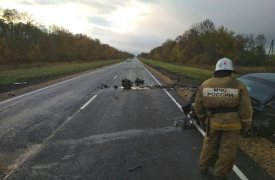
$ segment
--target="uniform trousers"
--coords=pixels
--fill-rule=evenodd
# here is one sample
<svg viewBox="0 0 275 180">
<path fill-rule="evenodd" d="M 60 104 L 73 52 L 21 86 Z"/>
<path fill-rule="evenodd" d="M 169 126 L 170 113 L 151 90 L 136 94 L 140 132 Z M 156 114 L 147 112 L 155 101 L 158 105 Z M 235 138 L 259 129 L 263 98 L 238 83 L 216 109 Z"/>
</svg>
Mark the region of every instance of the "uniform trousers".
<svg viewBox="0 0 275 180">
<path fill-rule="evenodd" d="M 236 155 L 239 144 L 240 136 L 240 131 L 238 130 L 217 130 L 210 128 L 209 137 L 205 136 L 204 139 L 201 153 L 199 163 L 200 169 L 203 170 L 210 168 L 208 167 L 213 167 L 214 171 L 214 176 L 218 176 L 225 177 L 229 174 L 233 167 L 235 159 L 236 159 Z"/>
</svg>

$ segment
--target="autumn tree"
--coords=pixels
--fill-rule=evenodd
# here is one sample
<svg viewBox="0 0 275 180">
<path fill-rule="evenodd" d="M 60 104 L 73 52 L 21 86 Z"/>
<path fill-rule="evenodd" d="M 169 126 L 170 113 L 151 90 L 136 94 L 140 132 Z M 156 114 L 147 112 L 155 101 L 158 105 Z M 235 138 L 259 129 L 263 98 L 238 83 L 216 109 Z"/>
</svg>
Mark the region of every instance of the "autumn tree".
<svg viewBox="0 0 275 180">
<path fill-rule="evenodd" d="M 0 9 L 0 64 L 40 63 L 49 62 L 89 61 L 126 58 L 132 56 L 130 53 L 120 51 L 106 44 L 102 44 L 98 39 L 94 39 L 82 34 L 73 34 L 64 28 L 54 25 L 49 28 L 47 28 L 34 22 L 32 18 L 29 14 L 19 12 L 14 9 Z"/>
<path fill-rule="evenodd" d="M 265 49 L 266 39 L 264 35 L 259 35 L 255 37 L 254 35 L 235 35 L 235 32 L 232 31 L 223 26 L 216 27 L 212 21 L 208 19 L 194 25 L 188 30 L 174 40 L 169 40 L 165 42 L 160 46 L 153 49 L 148 53 L 143 53 L 139 56 L 157 60 L 164 61 L 189 64 L 215 64 L 217 60 L 222 57 L 227 57 L 232 59 L 236 64 L 241 65 L 263 65 L 267 63 L 266 58 Z"/>
</svg>

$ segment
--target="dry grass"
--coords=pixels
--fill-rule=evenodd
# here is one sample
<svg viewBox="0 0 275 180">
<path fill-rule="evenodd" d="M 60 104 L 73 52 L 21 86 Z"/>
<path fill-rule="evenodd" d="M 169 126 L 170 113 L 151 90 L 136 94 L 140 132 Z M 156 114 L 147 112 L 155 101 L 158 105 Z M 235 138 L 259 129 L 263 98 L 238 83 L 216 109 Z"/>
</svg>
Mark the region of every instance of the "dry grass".
<svg viewBox="0 0 275 180">
<path fill-rule="evenodd" d="M 173 80 L 167 76 L 160 72 L 145 64 L 144 64 L 146 67 L 148 69 L 152 72 L 164 82 L 167 84 L 174 84 L 175 82 L 175 80 Z"/>
<path fill-rule="evenodd" d="M 54 79 L 65 76 L 82 72 L 101 67 L 109 65 L 120 62 L 123 60 L 105 60 L 107 61 L 87 62 L 70 63 L 56 64 L 48 64 L 44 66 L 39 66 L 19 68 L 4 70 L 3 66 L 0 72 L 0 84 L 12 84 L 18 82 L 27 82 L 36 81 L 40 79 Z"/>
<path fill-rule="evenodd" d="M 240 74 L 256 73 L 263 72 L 270 72 L 275 73 L 275 66 L 261 66 L 257 67 L 253 66 L 255 67 L 236 67 L 236 71 Z"/>
</svg>

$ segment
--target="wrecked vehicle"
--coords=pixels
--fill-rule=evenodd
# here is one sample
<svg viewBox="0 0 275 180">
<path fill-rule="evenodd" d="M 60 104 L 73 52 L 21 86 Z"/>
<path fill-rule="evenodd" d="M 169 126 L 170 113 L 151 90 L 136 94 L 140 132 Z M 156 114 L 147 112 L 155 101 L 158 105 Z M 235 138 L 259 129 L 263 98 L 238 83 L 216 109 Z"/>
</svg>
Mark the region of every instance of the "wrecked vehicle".
<svg viewBox="0 0 275 180">
<path fill-rule="evenodd" d="M 254 111 L 252 123 L 250 131 L 251 134 L 255 136 L 259 135 L 268 136 L 274 134 L 275 134 L 275 73 L 251 73 L 253 74 L 249 74 L 239 77 L 238 79 L 243 82 L 246 86 L 248 91 L 251 98 L 251 102 L 253 106 Z"/>
<path fill-rule="evenodd" d="M 249 74 L 237 78 L 244 83 L 248 89 L 254 111 L 251 127 L 249 132 L 251 136 L 270 136 L 275 134 L 275 73 L 255 73 Z M 190 127 L 190 122 L 197 122 L 199 125 L 194 109 L 194 104 L 196 91 L 193 91 L 193 94 L 188 101 L 182 108 L 186 116 L 186 117 L 183 121 L 182 126 L 183 128 Z"/>
</svg>

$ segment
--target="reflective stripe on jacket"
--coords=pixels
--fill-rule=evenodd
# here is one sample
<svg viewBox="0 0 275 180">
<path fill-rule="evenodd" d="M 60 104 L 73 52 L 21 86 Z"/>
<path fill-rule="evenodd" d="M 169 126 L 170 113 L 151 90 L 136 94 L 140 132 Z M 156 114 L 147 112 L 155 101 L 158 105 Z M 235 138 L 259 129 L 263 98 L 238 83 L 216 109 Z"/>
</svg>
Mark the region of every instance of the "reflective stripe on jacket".
<svg viewBox="0 0 275 180">
<path fill-rule="evenodd" d="M 210 120 L 210 127 L 217 130 L 238 130 L 244 127 L 249 127 L 251 123 L 253 111 L 248 92 L 246 88 L 240 81 L 236 79 L 231 76 L 219 78 L 217 77 L 213 77 L 207 80 L 202 84 L 197 93 L 195 101 L 195 110 L 199 118 L 206 117 L 206 112 L 216 108 L 236 108 L 236 112 L 216 113 L 211 115 Z"/>
</svg>

